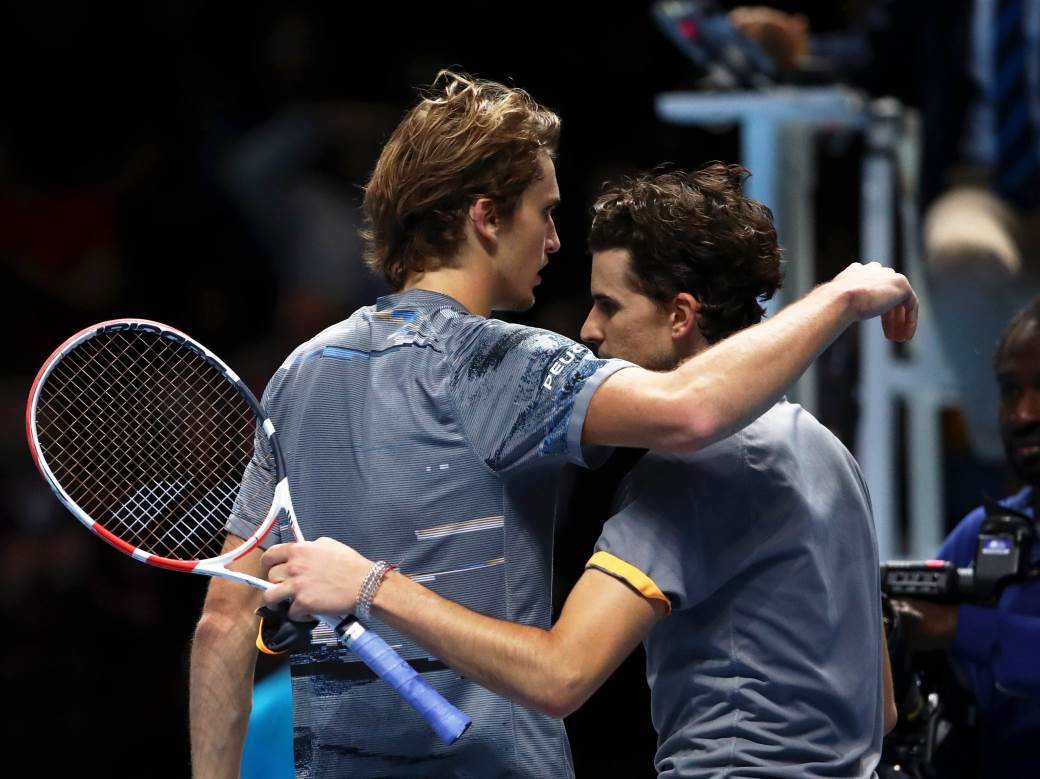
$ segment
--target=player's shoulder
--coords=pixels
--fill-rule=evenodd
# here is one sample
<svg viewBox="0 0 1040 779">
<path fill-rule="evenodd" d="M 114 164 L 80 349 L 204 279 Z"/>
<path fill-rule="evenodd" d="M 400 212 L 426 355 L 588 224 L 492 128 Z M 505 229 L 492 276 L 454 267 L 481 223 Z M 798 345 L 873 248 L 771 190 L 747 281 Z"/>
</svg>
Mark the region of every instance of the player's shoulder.
<svg viewBox="0 0 1040 779">
<path fill-rule="evenodd" d="M 835 433 L 801 405 L 782 399 L 744 429 L 745 446 L 759 446 L 786 449 L 803 453 L 810 451 L 820 454 L 828 453 L 846 459 L 851 459 L 852 455 Z"/>
<path fill-rule="evenodd" d="M 288 371 L 305 358 L 313 354 L 319 354 L 326 347 L 342 343 L 349 334 L 357 329 L 358 325 L 364 320 L 367 311 L 374 307 L 363 307 L 354 312 L 350 317 L 327 327 L 292 349 L 282 362 L 275 377 Z"/>
<path fill-rule="evenodd" d="M 710 471 L 722 478 L 726 475 L 749 472 L 756 473 L 756 484 L 766 490 L 769 484 L 778 489 L 801 488 L 824 480 L 835 485 L 855 484 L 865 495 L 866 489 L 861 470 L 852 455 L 836 435 L 800 405 L 781 400 L 740 431 L 695 454 L 689 459 L 699 473 Z"/>
<path fill-rule="evenodd" d="M 533 348 L 543 345 L 550 348 L 558 348 L 576 343 L 567 337 L 545 329 L 517 323 L 507 322 L 500 319 L 483 317 L 469 314 L 457 320 L 456 327 L 461 337 L 476 338 L 488 341 L 503 341 L 515 344 L 526 344 Z"/>
<path fill-rule="evenodd" d="M 796 429 L 803 431 L 807 434 L 824 438 L 838 440 L 831 431 L 824 425 L 809 411 L 797 403 L 793 403 L 784 398 L 775 404 L 753 423 L 764 428 L 781 430 Z"/>
<path fill-rule="evenodd" d="M 591 354 L 588 348 L 560 334 L 544 329 L 500 320 L 470 315 L 457 323 L 450 333 L 446 333 L 445 350 L 459 358 L 459 364 L 481 373 L 498 368 L 504 364 L 519 365 L 551 361 L 564 354 L 573 352 L 572 360 Z"/>
</svg>

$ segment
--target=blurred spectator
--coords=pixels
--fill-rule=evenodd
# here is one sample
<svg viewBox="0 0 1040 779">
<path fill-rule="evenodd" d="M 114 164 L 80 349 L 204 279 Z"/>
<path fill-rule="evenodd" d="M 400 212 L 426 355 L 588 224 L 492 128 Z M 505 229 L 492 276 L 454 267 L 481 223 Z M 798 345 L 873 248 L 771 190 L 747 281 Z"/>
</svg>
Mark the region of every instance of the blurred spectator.
<svg viewBox="0 0 1040 779">
<path fill-rule="evenodd" d="M 362 244 L 359 235 L 361 186 L 384 133 L 388 133 L 397 117 L 386 108 L 364 104 L 344 103 L 293 109 L 279 115 L 251 132 L 232 154 L 226 166 L 228 187 L 261 243 L 274 260 L 279 291 L 277 306 L 278 341 L 287 349 L 342 318 L 389 290 L 362 262 Z"/>
</svg>

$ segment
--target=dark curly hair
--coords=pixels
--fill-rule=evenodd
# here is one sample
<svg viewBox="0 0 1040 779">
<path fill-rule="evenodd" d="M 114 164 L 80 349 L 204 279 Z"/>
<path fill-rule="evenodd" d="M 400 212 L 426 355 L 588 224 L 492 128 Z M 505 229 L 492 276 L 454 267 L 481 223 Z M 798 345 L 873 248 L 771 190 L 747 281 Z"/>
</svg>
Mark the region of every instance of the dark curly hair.
<svg viewBox="0 0 1040 779">
<path fill-rule="evenodd" d="M 749 174 L 744 167 L 713 162 L 693 173 L 678 171 L 643 174 L 606 184 L 593 209 L 593 220 L 588 243 L 592 252 L 623 248 L 631 254 L 631 281 L 637 290 L 664 306 L 681 292 L 691 293 L 701 306 L 697 323 L 705 339 L 712 344 L 760 320 L 765 312 L 761 302 L 769 299 L 782 284 L 781 252 L 769 207 L 742 195 L 742 184 Z"/>
</svg>

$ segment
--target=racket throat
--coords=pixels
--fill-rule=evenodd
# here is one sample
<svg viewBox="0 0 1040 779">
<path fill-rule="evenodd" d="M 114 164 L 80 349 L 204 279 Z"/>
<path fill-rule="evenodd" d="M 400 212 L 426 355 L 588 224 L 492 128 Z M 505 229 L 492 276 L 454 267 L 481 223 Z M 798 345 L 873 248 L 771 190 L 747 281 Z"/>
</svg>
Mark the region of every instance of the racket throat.
<svg viewBox="0 0 1040 779">
<path fill-rule="evenodd" d="M 275 489 L 273 505 L 276 509 L 280 509 L 284 511 L 292 534 L 295 541 L 300 542 L 305 539 L 295 513 L 290 492 L 287 477 L 283 477 L 278 483 Z"/>
<path fill-rule="evenodd" d="M 198 574 L 220 578 L 245 584 L 258 590 L 265 591 L 274 586 L 271 582 L 245 573 L 232 571 L 219 564 L 215 565 L 211 565 L 202 563 L 191 569 L 191 572 Z"/>
</svg>

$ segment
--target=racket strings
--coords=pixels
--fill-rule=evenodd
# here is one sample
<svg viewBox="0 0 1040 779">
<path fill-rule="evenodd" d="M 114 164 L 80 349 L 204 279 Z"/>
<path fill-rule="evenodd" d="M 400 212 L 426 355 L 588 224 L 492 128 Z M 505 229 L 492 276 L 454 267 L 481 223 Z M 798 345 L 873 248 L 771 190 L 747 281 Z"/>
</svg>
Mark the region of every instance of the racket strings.
<svg viewBox="0 0 1040 779">
<path fill-rule="evenodd" d="M 125 441 L 127 454 L 146 467 L 144 472 L 150 477 L 140 482 L 142 486 L 121 502 L 116 514 L 120 523 L 136 533 L 137 540 L 142 541 L 164 537 L 168 540 L 182 541 L 186 536 L 179 524 L 168 527 L 165 536 L 159 536 L 160 525 L 149 522 L 148 508 L 154 505 L 189 500 L 191 496 L 183 479 L 172 480 L 156 478 L 158 458 L 162 455 L 163 444 L 174 444 L 174 455 L 183 462 L 183 452 L 176 451 L 177 439 L 156 434 L 155 424 L 130 429 L 134 431 Z M 95 420 L 104 418 L 99 414 L 88 426 L 88 432 L 93 434 L 88 443 L 97 443 L 92 448 L 111 448 L 111 442 L 102 434 L 125 427 L 133 409 L 108 402 L 114 396 L 113 389 L 121 385 L 126 386 L 131 396 L 139 396 L 144 404 L 151 407 L 157 416 L 177 420 L 182 415 L 182 398 L 155 391 L 161 385 L 149 384 L 145 375 L 124 369 L 114 374 L 114 386 L 105 375 L 94 375 L 94 382 L 83 396 L 98 403 L 116 424 L 110 427 L 96 424 Z M 174 387 L 185 382 L 183 366 L 174 364 L 169 374 Z M 99 497 L 111 499 L 110 494 Z"/>
<path fill-rule="evenodd" d="M 85 513 L 122 540 L 152 554 L 179 560 L 204 559 L 218 555 L 244 470 L 252 455 L 256 418 L 250 407 L 223 373 L 196 352 L 155 332 L 115 330 L 103 332 L 77 345 L 56 364 L 40 390 L 36 414 L 37 437 L 50 469 L 67 494 Z"/>
</svg>

